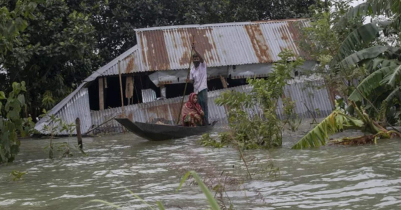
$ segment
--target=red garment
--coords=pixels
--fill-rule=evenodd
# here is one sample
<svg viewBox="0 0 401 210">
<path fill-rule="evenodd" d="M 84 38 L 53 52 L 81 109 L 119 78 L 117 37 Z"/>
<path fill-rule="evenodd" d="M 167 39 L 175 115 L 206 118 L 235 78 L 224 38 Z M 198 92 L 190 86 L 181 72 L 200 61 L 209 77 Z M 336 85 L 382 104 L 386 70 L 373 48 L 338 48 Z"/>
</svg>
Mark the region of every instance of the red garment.
<svg viewBox="0 0 401 210">
<path fill-rule="evenodd" d="M 185 104 L 182 109 L 182 121 L 184 126 L 185 124 L 185 119 L 189 113 L 192 119 L 193 118 L 194 118 L 198 120 L 201 119 L 199 120 L 203 119 L 200 117 L 204 115 L 204 114 L 200 105 L 199 104 L 194 102 L 194 98 L 196 95 L 195 93 L 191 93 L 189 97 L 189 99 Z"/>
</svg>

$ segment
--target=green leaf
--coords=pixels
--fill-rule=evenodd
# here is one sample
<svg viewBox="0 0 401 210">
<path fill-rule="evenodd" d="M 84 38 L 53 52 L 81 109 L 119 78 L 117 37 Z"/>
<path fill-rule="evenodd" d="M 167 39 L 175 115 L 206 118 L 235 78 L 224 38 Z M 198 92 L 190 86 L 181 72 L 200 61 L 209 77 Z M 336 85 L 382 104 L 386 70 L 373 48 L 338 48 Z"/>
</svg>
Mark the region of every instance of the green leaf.
<svg viewBox="0 0 401 210">
<path fill-rule="evenodd" d="M 146 205 L 151 209 L 154 210 L 154 208 L 149 204 L 137 195 L 135 194 L 130 190 L 126 188 L 124 188 L 132 194 L 130 195 L 132 195 L 136 198 L 140 200 L 140 201 Z"/>
<path fill-rule="evenodd" d="M 5 93 L 2 91 L 0 91 L 0 100 L 6 99 Z"/>
<path fill-rule="evenodd" d="M 27 91 L 26 88 L 26 86 L 25 81 L 22 81 L 21 84 L 21 90 L 25 92 Z"/>
<path fill-rule="evenodd" d="M 387 84 L 393 87 L 397 84 L 399 84 L 399 83 L 401 76 L 401 65 L 398 65 L 392 72 L 388 73 L 380 83 L 381 84 Z"/>
<path fill-rule="evenodd" d="M 18 94 L 18 99 L 20 103 L 21 106 L 25 105 L 25 99 L 24 95 L 20 94 L 19 96 Z"/>
<path fill-rule="evenodd" d="M 15 120 L 19 119 L 19 113 L 17 111 L 13 110 L 8 113 L 8 118 L 12 119 L 10 120 Z"/>
<path fill-rule="evenodd" d="M 345 21 L 343 20 L 349 19 L 347 20 L 353 19 L 359 16 L 363 16 L 371 13 L 369 11 L 370 5 L 367 3 L 362 3 L 358 5 L 349 9 L 347 13 L 342 17 L 340 21 Z"/>
<path fill-rule="evenodd" d="M 10 140 L 9 135 L 10 137 L 9 133 L 10 135 L 9 131 L 4 131 L 1 137 L 2 143 L 3 147 L 5 151 L 9 151 L 10 144 Z"/>
<path fill-rule="evenodd" d="M 356 47 L 370 42 L 376 39 L 379 35 L 380 29 L 373 24 L 371 23 L 368 23 L 351 32 L 342 43 L 339 49 L 339 58 L 342 59 L 347 56 L 354 52 Z"/>
<path fill-rule="evenodd" d="M 386 51 L 389 47 L 387 46 L 376 46 L 368 48 L 367 48 L 360 51 L 354 53 L 350 55 L 341 61 L 339 64 L 342 68 L 346 69 L 352 67 L 356 65 L 360 62 L 364 60 L 378 57 L 378 56 Z"/>
<path fill-rule="evenodd" d="M 333 112 L 297 142 L 291 149 L 297 149 L 314 148 L 319 147 L 326 144 L 326 141 L 329 137 L 329 135 L 332 135 L 339 131 L 343 128 L 343 124 L 345 123 L 349 124 L 349 120 L 357 127 L 363 127 L 363 122 L 359 120 L 342 114 L 342 112 L 337 111 L 333 111 Z"/>
<path fill-rule="evenodd" d="M 366 97 L 370 95 L 373 90 L 379 87 L 381 82 L 387 74 L 394 71 L 395 67 L 393 66 L 389 66 L 391 67 L 385 67 L 378 70 L 371 74 L 363 80 L 361 82 L 357 87 L 357 89 L 352 92 L 348 99 L 353 101 L 355 102 L 360 101 L 364 98 L 359 92 L 359 91 Z"/>
<path fill-rule="evenodd" d="M 396 60 L 391 60 L 384 58 L 374 58 L 376 59 L 372 59 L 367 65 L 367 69 L 371 72 L 376 71 L 378 67 L 383 68 L 383 67 L 396 66 L 397 66 L 401 64 Z"/>
<path fill-rule="evenodd" d="M 398 87 L 392 91 L 386 98 L 382 103 L 383 105 L 383 103 L 387 104 L 391 104 L 390 103 L 395 96 L 397 96 L 397 94 L 401 93 L 401 87 Z"/>
<path fill-rule="evenodd" d="M 161 202 L 159 201 L 157 201 L 157 204 L 159 208 L 159 210 L 165 210 L 165 208 Z"/>
<path fill-rule="evenodd" d="M 21 90 L 21 85 L 19 83 L 15 82 L 13 82 L 12 85 L 13 90 L 14 94 L 19 94 L 19 93 Z"/>
<path fill-rule="evenodd" d="M 210 206 L 212 210 L 220 210 L 220 208 L 213 196 L 212 194 L 207 187 L 202 181 L 196 172 L 192 171 L 190 171 L 186 173 L 181 181 L 179 186 L 177 190 L 179 190 L 182 186 L 189 176 L 190 175 L 192 175 L 206 196 Z"/>
</svg>

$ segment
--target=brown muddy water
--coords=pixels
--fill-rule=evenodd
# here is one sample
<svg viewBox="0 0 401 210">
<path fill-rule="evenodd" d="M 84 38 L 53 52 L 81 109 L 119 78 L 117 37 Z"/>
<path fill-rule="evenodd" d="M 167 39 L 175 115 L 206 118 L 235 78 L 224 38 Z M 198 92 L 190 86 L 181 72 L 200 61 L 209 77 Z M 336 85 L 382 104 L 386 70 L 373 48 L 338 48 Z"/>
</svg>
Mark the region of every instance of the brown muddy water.
<svg viewBox="0 0 401 210">
<path fill-rule="evenodd" d="M 129 189 L 153 205 L 160 200 L 167 209 L 204 209 L 208 207 L 205 197 L 197 185 L 186 184 L 178 193 L 176 190 L 183 175 L 189 170 L 196 170 L 205 181 L 212 184 L 226 175 L 230 181 L 225 185 L 228 197 L 237 209 L 362 209 L 401 209 L 401 140 L 390 140 L 380 141 L 378 145 L 369 145 L 353 147 L 338 147 L 331 146 L 310 150 L 291 150 L 290 148 L 301 135 L 288 136 L 284 139 L 282 148 L 269 151 L 259 150 L 247 152 L 247 156 L 257 158 L 250 163 L 253 179 L 240 180 L 244 171 L 243 165 L 236 150 L 232 148 L 213 149 L 200 146 L 196 141 L 199 137 L 159 142 L 149 142 L 129 133 L 111 136 L 84 138 L 84 148 L 89 156 L 84 156 L 75 151 L 73 157 L 65 158 L 47 159 L 47 152 L 43 149 L 48 143 L 47 139 L 34 140 L 30 139 L 22 141 L 21 151 L 14 163 L 0 167 L 0 209 L 24 210 L 29 209 L 39 210 L 62 209 L 111 209 L 103 204 L 86 202 L 93 199 L 100 199 L 114 203 L 128 209 L 140 209 L 146 206 L 133 197 L 125 188 Z M 281 175 L 275 178 L 268 175 L 268 165 L 271 163 L 280 168 Z M 14 182 L 9 174 L 14 170 L 27 172 L 23 179 Z M 63 138 L 55 141 L 76 144 L 76 138 Z"/>
</svg>

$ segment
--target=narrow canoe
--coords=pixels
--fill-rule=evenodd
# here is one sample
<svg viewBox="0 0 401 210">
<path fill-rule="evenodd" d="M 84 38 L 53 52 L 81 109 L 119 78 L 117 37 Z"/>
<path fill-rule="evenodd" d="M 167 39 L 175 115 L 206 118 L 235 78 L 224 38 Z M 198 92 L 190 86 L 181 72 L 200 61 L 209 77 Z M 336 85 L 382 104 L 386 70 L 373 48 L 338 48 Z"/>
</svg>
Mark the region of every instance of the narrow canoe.
<svg viewBox="0 0 401 210">
<path fill-rule="evenodd" d="M 180 126 L 174 125 L 156 124 L 137 122 L 133 122 L 127 118 L 116 118 L 115 120 L 128 130 L 137 135 L 148 140 L 153 141 L 158 141 L 174 139 L 182 138 L 195 135 L 200 135 L 210 131 L 216 123 L 218 121 L 214 121 L 211 125 L 206 126 L 190 127 Z"/>
</svg>

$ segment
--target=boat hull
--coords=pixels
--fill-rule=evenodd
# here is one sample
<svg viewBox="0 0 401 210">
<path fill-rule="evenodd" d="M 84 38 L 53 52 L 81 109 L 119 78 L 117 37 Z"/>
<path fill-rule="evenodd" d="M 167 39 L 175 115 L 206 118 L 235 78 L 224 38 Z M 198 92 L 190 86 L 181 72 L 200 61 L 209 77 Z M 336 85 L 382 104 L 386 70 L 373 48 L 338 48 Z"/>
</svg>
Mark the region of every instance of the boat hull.
<svg viewBox="0 0 401 210">
<path fill-rule="evenodd" d="M 211 125 L 207 126 L 190 127 L 171 125 L 158 124 L 154 124 L 138 122 L 133 122 L 127 118 L 116 118 L 115 120 L 128 130 L 137 135 L 148 140 L 153 141 L 159 141 L 182 138 L 190 136 L 199 135 L 208 132 L 212 129 L 216 122 L 213 122 Z"/>
</svg>

